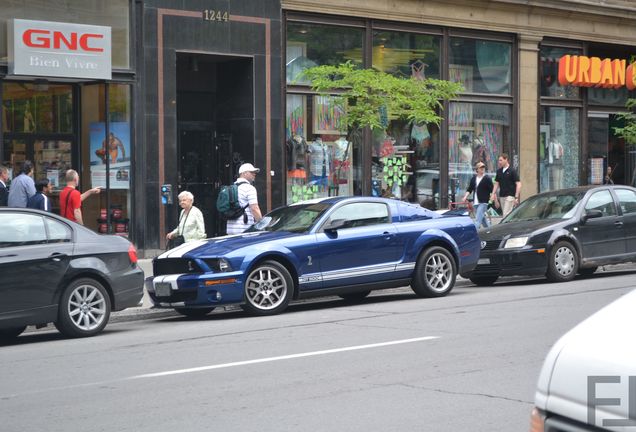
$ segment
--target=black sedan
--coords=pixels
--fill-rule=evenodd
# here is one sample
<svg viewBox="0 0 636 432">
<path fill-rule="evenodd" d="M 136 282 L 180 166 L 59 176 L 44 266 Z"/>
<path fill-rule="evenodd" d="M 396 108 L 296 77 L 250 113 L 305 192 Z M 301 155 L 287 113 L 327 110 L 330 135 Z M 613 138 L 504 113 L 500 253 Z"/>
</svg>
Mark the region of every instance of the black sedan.
<svg viewBox="0 0 636 432">
<path fill-rule="evenodd" d="M 108 322 L 111 312 L 138 305 L 143 295 L 143 272 L 137 265 L 137 249 L 127 240 L 117 236 L 100 235 L 81 226 L 53 214 L 36 210 L 12 208 L 0 208 L 0 296 L 0 340 L 7 340 L 18 336 L 28 325 L 43 326 L 52 322 L 65 335 L 71 337 L 92 336 L 102 331 Z"/>
<path fill-rule="evenodd" d="M 539 194 L 524 201 L 497 225 L 480 231 L 481 249 L 478 264 L 469 276 L 471 281 L 478 285 L 491 285 L 502 275 L 544 275 L 551 281 L 569 281 L 579 274 L 593 274 L 600 265 L 623 263 L 636 261 L 636 189 L 628 186 L 604 185 L 566 189 Z"/>
</svg>

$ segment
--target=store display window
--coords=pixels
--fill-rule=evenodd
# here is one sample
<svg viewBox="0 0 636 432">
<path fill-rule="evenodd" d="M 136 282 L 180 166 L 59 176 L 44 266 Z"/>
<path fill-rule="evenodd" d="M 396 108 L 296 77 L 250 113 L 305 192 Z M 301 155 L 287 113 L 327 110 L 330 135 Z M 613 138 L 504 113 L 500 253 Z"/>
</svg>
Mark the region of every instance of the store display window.
<svg viewBox="0 0 636 432">
<path fill-rule="evenodd" d="M 511 43 L 480 40 L 456 37 L 451 37 L 450 41 L 449 58 L 449 79 L 454 82 L 458 82 L 463 85 L 466 93 L 473 93 L 507 95 L 511 95 Z"/>
<path fill-rule="evenodd" d="M 546 46 L 542 46 L 540 53 L 540 78 L 541 96 L 550 97 L 556 97 L 566 99 L 580 99 L 580 88 L 575 86 L 561 86 L 558 81 L 558 66 L 560 58 L 565 55 L 581 55 L 582 51 L 577 49 Z"/>
<path fill-rule="evenodd" d="M 347 61 L 351 61 L 357 65 L 362 65 L 363 51 L 363 36 L 364 32 L 363 28 L 345 27 L 330 25 L 301 23 L 289 22 L 287 26 L 286 59 L 286 80 L 288 84 L 309 84 L 302 79 L 302 73 L 305 69 L 319 65 L 338 65 Z"/>
<path fill-rule="evenodd" d="M 414 77 L 422 79 L 440 77 L 440 36 L 391 31 L 382 31 L 376 30 L 373 34 L 372 64 L 374 69 L 387 73 L 403 77 Z"/>
<path fill-rule="evenodd" d="M 541 117 L 539 141 L 539 182 L 540 192 L 579 186 L 580 156 L 580 134 L 579 130 L 580 120 L 580 109 L 576 108 L 554 107 L 542 107 L 541 112 Z"/>
<path fill-rule="evenodd" d="M 511 140 L 511 107 L 506 105 L 460 102 L 454 102 L 449 105 L 448 119 L 449 127 L 449 140 L 448 144 L 449 154 L 449 189 L 450 201 L 454 201 L 464 193 L 474 172 L 473 168 L 477 162 L 483 162 L 486 166 L 486 173 L 494 179 L 496 173 L 498 156 L 504 153 L 511 155 L 512 151 Z M 512 165 L 516 167 L 513 160 Z"/>
</svg>

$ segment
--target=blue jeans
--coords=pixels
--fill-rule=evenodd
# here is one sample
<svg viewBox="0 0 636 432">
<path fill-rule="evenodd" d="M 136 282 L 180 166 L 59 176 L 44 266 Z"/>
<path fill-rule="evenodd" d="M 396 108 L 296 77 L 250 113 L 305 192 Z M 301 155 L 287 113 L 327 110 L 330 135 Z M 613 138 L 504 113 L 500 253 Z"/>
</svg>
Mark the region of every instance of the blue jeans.
<svg viewBox="0 0 636 432">
<path fill-rule="evenodd" d="M 474 205 L 475 221 L 475 225 L 478 230 L 482 224 L 485 228 L 489 227 L 488 221 L 486 216 L 486 212 L 488 207 L 488 203 L 481 203 Z"/>
</svg>

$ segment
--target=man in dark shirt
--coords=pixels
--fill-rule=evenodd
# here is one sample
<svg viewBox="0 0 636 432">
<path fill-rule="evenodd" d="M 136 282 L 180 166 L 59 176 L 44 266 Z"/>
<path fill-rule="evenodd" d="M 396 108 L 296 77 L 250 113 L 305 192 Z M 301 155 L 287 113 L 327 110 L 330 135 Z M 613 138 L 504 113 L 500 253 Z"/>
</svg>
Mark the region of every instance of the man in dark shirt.
<svg viewBox="0 0 636 432">
<path fill-rule="evenodd" d="M 6 184 L 9 178 L 8 168 L 4 166 L 0 165 L 0 207 L 6 207 L 8 203 L 8 196 L 9 192 Z"/>
<path fill-rule="evenodd" d="M 504 217 L 513 210 L 514 207 L 519 204 L 520 193 L 521 189 L 521 183 L 517 172 L 509 165 L 509 156 L 504 152 L 498 159 L 498 163 L 499 169 L 497 170 L 492 193 L 491 198 L 493 200 L 497 199 L 497 191 L 499 191 L 499 198 Z"/>
<path fill-rule="evenodd" d="M 52 187 L 50 183 L 49 179 L 42 179 L 37 181 L 35 185 L 37 193 L 28 199 L 27 208 L 37 209 L 52 212 L 50 199 L 46 196 L 50 191 Z"/>
</svg>

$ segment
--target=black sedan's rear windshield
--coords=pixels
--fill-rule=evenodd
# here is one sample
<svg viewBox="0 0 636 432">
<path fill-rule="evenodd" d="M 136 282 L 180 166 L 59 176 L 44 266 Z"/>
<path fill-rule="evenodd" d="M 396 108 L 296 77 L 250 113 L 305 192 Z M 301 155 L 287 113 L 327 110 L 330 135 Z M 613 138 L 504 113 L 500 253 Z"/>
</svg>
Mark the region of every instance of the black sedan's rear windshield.
<svg viewBox="0 0 636 432">
<path fill-rule="evenodd" d="M 501 223 L 504 223 L 544 219 L 559 219 L 572 217 L 576 206 L 585 194 L 577 192 L 578 193 L 558 193 L 534 196 L 524 201 L 509 214 Z"/>
<path fill-rule="evenodd" d="M 263 219 L 249 228 L 246 232 L 265 231 L 273 231 L 271 232 L 283 231 L 300 233 L 308 231 L 324 213 L 330 206 L 330 204 L 322 203 L 314 203 L 310 204 L 302 204 L 284 207 L 274 210 L 263 217 Z"/>
</svg>

